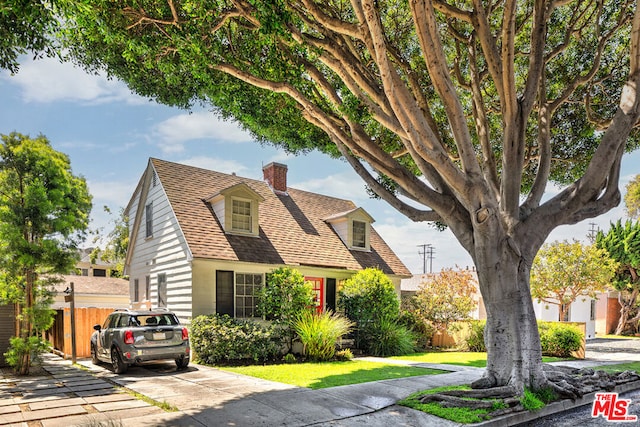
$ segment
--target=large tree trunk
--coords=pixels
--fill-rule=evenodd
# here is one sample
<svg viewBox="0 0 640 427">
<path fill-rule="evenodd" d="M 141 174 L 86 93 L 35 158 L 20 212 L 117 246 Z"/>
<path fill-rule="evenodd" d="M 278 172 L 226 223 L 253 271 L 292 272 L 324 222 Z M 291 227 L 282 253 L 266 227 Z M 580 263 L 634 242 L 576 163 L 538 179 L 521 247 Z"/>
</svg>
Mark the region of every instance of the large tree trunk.
<svg viewBox="0 0 640 427">
<path fill-rule="evenodd" d="M 472 384 L 474 388 L 482 388 L 510 386 L 521 392 L 526 387 L 537 389 L 546 385 L 546 377 L 543 370 L 540 340 L 529 285 L 529 277 L 531 264 L 514 250 L 515 246 L 506 239 L 493 239 L 494 248 L 489 251 L 487 247 L 477 252 L 476 263 L 480 288 L 485 305 L 487 316 L 485 332 L 485 342 L 487 350 L 487 366 L 484 377 Z"/>
<path fill-rule="evenodd" d="M 623 290 L 619 291 L 618 301 L 621 307 L 620 310 L 620 316 L 614 335 L 620 335 L 626 330 L 628 326 L 631 321 L 630 319 L 634 314 L 633 310 L 635 309 L 638 297 L 638 288 L 635 286 L 632 292 L 627 292 Z M 628 293 L 628 298 L 623 296 Z"/>
</svg>

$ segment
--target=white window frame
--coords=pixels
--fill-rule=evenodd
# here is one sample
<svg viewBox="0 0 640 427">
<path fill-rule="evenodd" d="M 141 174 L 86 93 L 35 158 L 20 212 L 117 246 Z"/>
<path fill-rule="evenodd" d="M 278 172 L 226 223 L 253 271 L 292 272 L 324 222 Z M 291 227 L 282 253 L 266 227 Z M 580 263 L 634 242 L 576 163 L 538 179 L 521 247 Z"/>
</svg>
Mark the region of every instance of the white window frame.
<svg viewBox="0 0 640 427">
<path fill-rule="evenodd" d="M 241 233 L 253 234 L 253 214 L 252 216 L 253 200 L 241 198 L 233 197 L 231 199 L 231 231 Z M 235 209 L 236 207 L 236 203 L 248 204 L 248 206 L 242 206 L 242 209 L 248 209 L 248 215 L 244 213 L 237 213 Z M 236 218 L 239 222 L 242 219 L 243 222 L 248 222 L 248 229 L 239 227 Z"/>
</svg>

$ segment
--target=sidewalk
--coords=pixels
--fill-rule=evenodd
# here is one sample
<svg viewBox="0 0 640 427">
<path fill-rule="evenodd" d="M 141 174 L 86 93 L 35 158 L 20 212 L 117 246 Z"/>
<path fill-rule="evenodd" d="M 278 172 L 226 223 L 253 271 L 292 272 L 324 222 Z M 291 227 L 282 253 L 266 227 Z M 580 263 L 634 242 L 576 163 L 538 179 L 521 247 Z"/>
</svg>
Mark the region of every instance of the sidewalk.
<svg viewBox="0 0 640 427">
<path fill-rule="evenodd" d="M 126 375 L 115 375 L 103 366 L 93 366 L 89 360 L 78 361 L 85 370 L 51 354 L 47 354 L 44 359 L 42 376 L 23 378 L 8 376 L 0 377 L 0 425 L 43 427 L 80 425 L 211 426 L 373 426 L 434 426 L 451 427 L 457 424 L 417 411 L 395 405 L 396 401 L 416 391 L 446 385 L 468 384 L 482 375 L 483 369 L 446 365 L 438 365 L 403 362 L 398 363 L 450 370 L 450 373 L 380 381 L 315 390 L 306 389 L 234 374 L 205 366 L 193 365 L 186 371 L 177 372 L 168 365 L 166 370 L 151 373 L 146 369 L 132 367 Z M 587 360 L 560 363 L 577 367 L 585 367 L 625 360 L 638 360 L 638 354 L 595 352 L 587 351 Z M 176 412 L 167 412 L 128 393 L 121 387 L 177 408 Z M 484 425 L 514 425 L 516 419 L 493 421 Z M 567 410 L 566 404 L 555 410 Z"/>
</svg>

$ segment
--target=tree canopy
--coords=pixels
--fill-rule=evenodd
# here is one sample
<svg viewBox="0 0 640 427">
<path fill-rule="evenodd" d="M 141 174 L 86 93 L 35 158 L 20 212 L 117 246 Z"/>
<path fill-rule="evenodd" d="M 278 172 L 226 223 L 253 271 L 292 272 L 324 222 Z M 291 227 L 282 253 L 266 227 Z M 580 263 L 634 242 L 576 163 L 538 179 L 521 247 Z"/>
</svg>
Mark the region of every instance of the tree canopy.
<svg viewBox="0 0 640 427">
<path fill-rule="evenodd" d="M 499 2 L 426 0 L 223 0 L 212 2 L 161 0 L 64 0 L 66 44 L 73 59 L 90 70 L 102 69 L 128 83 L 133 90 L 164 103 L 185 107 L 199 102 L 212 106 L 222 117 L 234 117 L 261 141 L 269 141 L 296 153 L 314 149 L 345 158 L 374 194 L 414 221 L 440 221 L 448 226 L 474 261 L 487 313 L 488 363 L 484 378 L 473 387 L 514 386 L 542 387 L 548 382 L 542 369 L 539 337 L 529 291 L 529 271 L 536 253 L 554 228 L 603 214 L 621 201 L 618 185 L 622 153 L 638 146 L 637 122 L 640 115 L 640 14 L 635 1 L 505 0 Z M 567 186 L 547 200 L 542 198 L 550 182 L 558 182 Z"/>
<path fill-rule="evenodd" d="M 46 329 L 43 325 L 50 324 L 50 316 L 41 317 L 42 300 L 54 275 L 70 273 L 77 259 L 77 246 L 88 224 L 91 207 L 91 197 L 84 179 L 73 175 L 68 157 L 52 148 L 48 140 L 43 135 L 34 138 L 16 133 L 1 135 L 0 154 L 0 296 L 5 303 L 14 303 L 18 304 L 19 337 L 24 344 L 35 337 L 34 345 L 38 344 L 39 333 Z M 17 359 L 20 374 L 28 374 L 30 353 L 35 349 L 27 346 Z"/>
<path fill-rule="evenodd" d="M 564 241 L 544 245 L 535 258 L 531 272 L 531 293 L 534 298 L 545 303 L 558 306 L 559 320 L 568 320 L 569 306 L 579 298 L 587 298 L 595 299 L 598 293 L 604 291 L 611 285 L 618 263 L 608 256 L 608 252 L 593 245 L 586 246 L 578 241 L 569 242 Z"/>
<path fill-rule="evenodd" d="M 634 177 L 634 179 L 627 184 L 624 199 L 626 210 L 628 216 L 633 219 L 638 219 L 640 216 L 640 174 Z"/>
<path fill-rule="evenodd" d="M 19 68 L 18 56 L 30 52 L 36 57 L 46 54 L 51 55 L 57 54 L 53 42 L 53 35 L 58 25 L 54 8 L 54 1 L 40 0 L 3 0 L 0 6 L 0 69 L 7 69 L 14 74 Z"/>
</svg>

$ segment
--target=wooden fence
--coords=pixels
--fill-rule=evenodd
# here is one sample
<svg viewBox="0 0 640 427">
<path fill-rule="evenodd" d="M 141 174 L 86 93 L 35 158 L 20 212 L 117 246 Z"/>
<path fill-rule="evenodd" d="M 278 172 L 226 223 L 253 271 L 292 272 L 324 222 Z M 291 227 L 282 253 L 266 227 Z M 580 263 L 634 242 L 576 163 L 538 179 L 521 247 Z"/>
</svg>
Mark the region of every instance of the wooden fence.
<svg viewBox="0 0 640 427">
<path fill-rule="evenodd" d="M 90 357 L 90 337 L 94 331 L 93 326 L 96 324 L 102 324 L 106 318 L 115 309 L 111 308 L 100 308 L 91 307 L 87 308 L 75 308 L 75 325 L 76 357 L 81 358 L 86 357 Z M 72 358 L 71 315 L 70 308 L 64 308 L 64 310 L 59 310 L 49 339 L 53 344 L 55 349 L 61 352 L 65 358 Z"/>
</svg>

